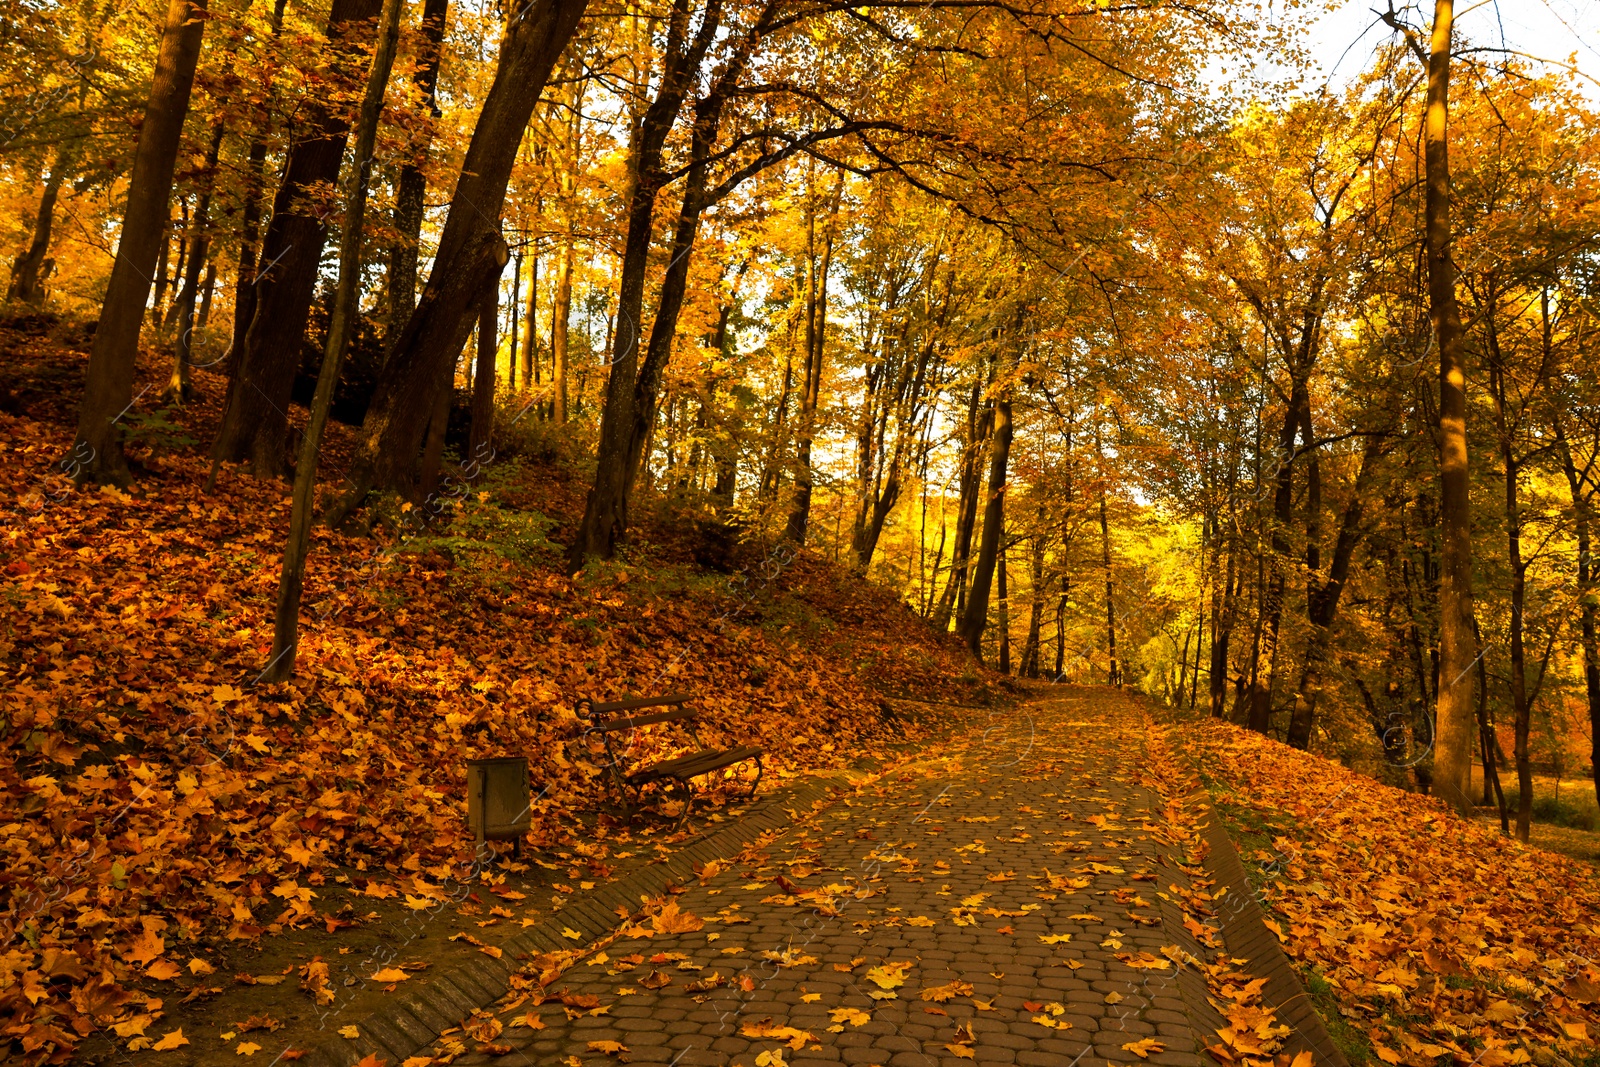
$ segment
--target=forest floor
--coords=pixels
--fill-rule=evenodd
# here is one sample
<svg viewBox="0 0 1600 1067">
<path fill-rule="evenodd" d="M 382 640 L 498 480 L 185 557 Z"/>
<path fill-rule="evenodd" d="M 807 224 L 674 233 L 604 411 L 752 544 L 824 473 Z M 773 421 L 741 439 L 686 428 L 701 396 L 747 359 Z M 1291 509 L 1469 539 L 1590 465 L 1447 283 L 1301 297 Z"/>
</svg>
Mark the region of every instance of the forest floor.
<svg viewBox="0 0 1600 1067">
<path fill-rule="evenodd" d="M 220 418 L 223 379 L 197 370 L 198 403 L 129 419 L 130 452 L 140 476 L 131 491 L 74 489 L 56 465 L 69 448 L 90 336 L 79 327 L 38 317 L 0 327 L 0 601 L 0 928 L 0 1020 L 27 1058 L 64 1060 L 84 1036 L 113 1034 L 124 1049 L 162 1048 L 165 1015 L 240 998 L 265 1011 L 305 1000 L 303 970 L 319 956 L 336 964 L 359 941 L 449 902 L 481 941 L 548 911 L 573 894 L 683 845 L 670 819 L 628 824 L 607 811 L 599 752 L 578 737 L 577 701 L 679 690 L 695 693 L 707 744 L 764 746 L 768 784 L 893 753 L 951 724 L 952 710 L 1012 701 L 1005 679 L 975 669 L 954 639 L 940 638 L 892 596 L 805 552 L 698 535 L 699 526 L 664 508 L 639 515 L 639 544 L 616 563 L 568 578 L 556 544 L 581 511 L 581 475 L 533 456 L 504 454 L 459 496 L 449 522 L 370 538 L 315 531 L 306 585 L 297 678 L 282 687 L 252 684 L 267 657 L 289 487 L 225 472 L 208 493 L 206 449 Z M 474 859 L 462 801 L 466 758 L 525 754 L 541 790 L 523 863 L 501 867 L 462 902 L 451 898 Z M 145 352 L 134 391 L 160 394 L 168 370 L 161 354 Z M 702 802 L 714 822 L 748 783 L 731 773 Z M 399 963 L 445 963 L 479 949 L 461 940 Z M 331 427 L 328 484 L 336 485 L 351 429 Z M 639 755 L 672 753 L 686 738 L 655 731 Z"/>
<path fill-rule="evenodd" d="M 221 378 L 197 372 L 203 401 L 130 424 L 141 479 L 130 492 L 74 490 L 54 466 L 70 445 L 87 335 L 43 319 L 0 328 L 0 599 L 0 1029 L 24 1062 L 63 1062 L 96 1049 L 151 1064 L 238 1062 L 291 1044 L 324 997 L 354 981 L 350 1020 L 579 898 L 738 820 L 743 780 L 730 774 L 686 831 L 665 817 L 629 823 L 606 809 L 595 754 L 576 737 L 575 701 L 684 688 L 699 695 L 710 743 L 765 745 L 771 789 L 872 756 L 890 768 L 766 847 L 644 906 L 610 942 L 527 961 L 516 1008 L 475 1015 L 434 1050 L 439 1061 L 507 1056 L 501 1045 L 595 1065 L 710 1035 L 707 1004 L 738 991 L 761 1009 L 739 1013 L 712 1060 L 761 1067 L 836 1054 L 843 1063 L 1193 1061 L 1198 1048 L 1227 1065 L 1275 1067 L 1284 1034 L 1238 956 L 1217 952 L 1218 888 L 1205 871 L 1203 782 L 1239 843 L 1260 895 L 1348 1059 L 1406 1065 L 1593 1067 L 1600 1016 L 1600 885 L 1593 867 L 1513 843 L 1422 798 L 1217 722 L 1168 722 L 1142 701 L 1101 689 L 1033 692 L 979 668 L 890 595 L 811 555 L 713 538 L 665 507 L 641 514 L 639 543 L 617 563 L 567 578 L 554 548 L 577 517 L 582 474 L 531 455 L 503 455 L 461 496 L 448 526 L 370 538 L 315 532 L 297 680 L 279 688 L 251 684 L 266 657 L 288 487 L 226 473 L 208 494 L 204 451 L 219 418 Z M 543 790 L 523 858 L 477 869 L 464 823 L 464 759 L 525 753 Z M 375 975 L 350 972 L 373 944 L 404 940 L 403 951 Z M 744 959 L 795 981 L 750 989 Z M 149 353 L 135 390 L 164 384 L 165 361 Z M 829 932 L 814 949 L 784 930 L 825 920 Z M 348 428 L 334 427 L 330 485 L 351 445 Z M 1185 973 L 1205 980 L 1200 1005 L 1171 992 Z M 662 733 L 652 751 L 670 753 L 682 740 Z"/>
</svg>

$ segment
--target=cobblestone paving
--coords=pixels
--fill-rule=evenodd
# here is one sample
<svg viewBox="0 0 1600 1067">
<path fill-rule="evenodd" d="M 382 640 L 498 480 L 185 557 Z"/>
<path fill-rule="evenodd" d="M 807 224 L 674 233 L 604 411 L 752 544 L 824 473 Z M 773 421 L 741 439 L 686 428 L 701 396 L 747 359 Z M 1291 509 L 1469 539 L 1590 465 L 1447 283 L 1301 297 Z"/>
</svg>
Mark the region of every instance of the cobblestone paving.
<svg viewBox="0 0 1600 1067">
<path fill-rule="evenodd" d="M 1198 974 L 1170 961 L 1203 951 L 1182 927 L 1183 914 L 1167 890 L 1188 885 L 1157 799 L 1137 781 L 1143 755 L 1144 718 L 1129 700 L 1105 691 L 1076 690 L 994 717 L 980 735 L 926 754 L 921 761 L 857 792 L 673 898 L 678 912 L 622 934 L 534 995 L 518 994 L 497 1009 L 497 1023 L 483 1019 L 429 1051 L 458 1054 L 455 1064 L 599 1064 L 620 1062 L 759 1067 L 823 1063 L 909 1067 L 938 1064 L 1094 1065 L 1146 1061 L 1164 1067 L 1197 1064 L 1204 994 Z"/>
</svg>

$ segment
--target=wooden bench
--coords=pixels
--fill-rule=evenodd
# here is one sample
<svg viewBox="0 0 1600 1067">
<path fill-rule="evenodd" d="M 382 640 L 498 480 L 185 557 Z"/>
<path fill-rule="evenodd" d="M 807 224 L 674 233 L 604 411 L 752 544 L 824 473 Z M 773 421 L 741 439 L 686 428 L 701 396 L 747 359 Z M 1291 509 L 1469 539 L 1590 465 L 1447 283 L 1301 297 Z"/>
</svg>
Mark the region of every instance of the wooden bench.
<svg viewBox="0 0 1600 1067">
<path fill-rule="evenodd" d="M 620 798 L 629 809 L 637 807 L 647 786 L 675 784 L 684 795 L 684 807 L 680 820 L 687 819 L 693 800 L 692 779 L 744 761 L 755 761 L 757 773 L 747 796 L 754 796 L 763 771 L 761 758 L 765 750 L 751 745 L 721 750 L 707 748 L 693 726 L 700 713 L 688 705 L 690 697 L 683 693 L 599 703 L 583 697 L 578 703 L 579 717 L 589 720 L 583 736 L 598 736 L 605 745 L 611 776 Z M 621 731 L 667 723 L 682 725 L 700 750 L 625 771 L 623 758 L 613 743 L 613 736 Z M 666 708 L 670 710 L 637 713 L 651 708 Z M 626 804 L 629 793 L 633 799 L 632 805 Z"/>
</svg>

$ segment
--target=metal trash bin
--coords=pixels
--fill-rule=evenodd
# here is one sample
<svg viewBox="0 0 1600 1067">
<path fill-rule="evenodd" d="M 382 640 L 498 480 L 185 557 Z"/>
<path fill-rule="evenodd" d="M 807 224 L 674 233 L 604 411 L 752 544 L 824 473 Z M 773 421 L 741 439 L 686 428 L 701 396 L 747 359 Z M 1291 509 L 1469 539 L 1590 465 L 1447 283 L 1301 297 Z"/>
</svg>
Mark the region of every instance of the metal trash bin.
<svg viewBox="0 0 1600 1067">
<path fill-rule="evenodd" d="M 468 827 L 478 845 L 488 840 L 520 839 L 531 827 L 530 787 L 527 758 L 523 757 L 497 757 L 467 760 L 467 789 Z"/>
</svg>

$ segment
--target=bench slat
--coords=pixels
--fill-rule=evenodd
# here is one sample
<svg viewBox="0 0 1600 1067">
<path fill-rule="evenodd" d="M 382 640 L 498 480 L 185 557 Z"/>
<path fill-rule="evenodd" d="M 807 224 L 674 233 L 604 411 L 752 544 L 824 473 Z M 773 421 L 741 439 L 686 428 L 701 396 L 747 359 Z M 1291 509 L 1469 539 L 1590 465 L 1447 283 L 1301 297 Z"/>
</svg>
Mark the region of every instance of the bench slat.
<svg viewBox="0 0 1600 1067">
<path fill-rule="evenodd" d="M 665 761 L 634 773 L 630 778 L 641 782 L 669 778 L 689 779 L 763 754 L 763 750 L 757 747 L 746 746 L 724 751 L 712 750 L 690 754 Z"/>
<path fill-rule="evenodd" d="M 670 721 L 691 720 L 697 717 L 699 713 L 692 708 L 680 707 L 670 711 L 627 717 L 619 717 L 602 723 L 598 723 L 588 728 L 589 732 L 604 733 Z"/>
<path fill-rule="evenodd" d="M 687 702 L 690 698 L 687 694 L 676 693 L 667 695 L 630 698 L 618 701 L 590 704 L 591 714 L 603 714 L 646 707 L 674 705 L 681 705 Z"/>
</svg>

